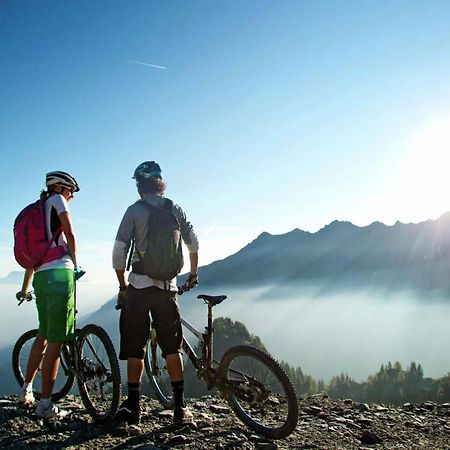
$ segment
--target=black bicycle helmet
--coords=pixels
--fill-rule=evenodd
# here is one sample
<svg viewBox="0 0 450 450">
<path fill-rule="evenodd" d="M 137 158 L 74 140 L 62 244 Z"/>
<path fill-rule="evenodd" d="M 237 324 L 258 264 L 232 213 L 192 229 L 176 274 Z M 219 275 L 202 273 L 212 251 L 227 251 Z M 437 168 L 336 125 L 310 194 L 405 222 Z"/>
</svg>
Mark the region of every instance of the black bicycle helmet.
<svg viewBox="0 0 450 450">
<path fill-rule="evenodd" d="M 151 178 L 157 178 L 162 179 L 162 172 L 159 164 L 154 161 L 147 161 L 140 164 L 135 170 L 132 178 L 139 182 L 139 181 Z"/>
<path fill-rule="evenodd" d="M 55 184 L 60 184 L 60 185 L 69 189 L 73 189 L 74 192 L 78 192 L 80 189 L 78 184 L 74 177 L 66 172 L 60 171 L 53 171 L 46 174 L 46 186 L 49 187 Z"/>
</svg>

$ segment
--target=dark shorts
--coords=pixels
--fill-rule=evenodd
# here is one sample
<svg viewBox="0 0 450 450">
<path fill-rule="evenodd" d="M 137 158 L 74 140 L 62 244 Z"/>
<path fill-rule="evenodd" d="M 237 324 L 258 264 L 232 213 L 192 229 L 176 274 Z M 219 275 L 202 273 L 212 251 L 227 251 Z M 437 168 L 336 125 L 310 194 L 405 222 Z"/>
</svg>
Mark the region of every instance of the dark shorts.
<svg viewBox="0 0 450 450">
<path fill-rule="evenodd" d="M 143 359 L 150 332 L 150 313 L 155 326 L 159 344 L 163 357 L 181 352 L 182 332 L 179 309 L 175 292 L 165 291 L 155 287 L 137 289 L 130 285 L 127 289 L 125 302 L 121 310 L 120 321 L 120 348 L 119 359 L 124 360 L 131 358 Z"/>
</svg>

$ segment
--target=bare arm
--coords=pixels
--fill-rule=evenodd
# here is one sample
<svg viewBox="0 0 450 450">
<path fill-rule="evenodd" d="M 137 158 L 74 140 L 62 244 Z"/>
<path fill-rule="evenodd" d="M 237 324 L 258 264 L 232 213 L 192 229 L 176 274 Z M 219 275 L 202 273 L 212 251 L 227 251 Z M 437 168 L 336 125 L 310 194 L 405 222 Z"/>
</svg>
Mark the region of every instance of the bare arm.
<svg viewBox="0 0 450 450">
<path fill-rule="evenodd" d="M 128 283 L 127 282 L 125 276 L 125 270 L 119 270 L 117 269 L 115 270 L 117 278 L 119 282 L 119 287 L 122 288 L 126 287 Z"/>
<path fill-rule="evenodd" d="M 198 271 L 198 252 L 191 252 L 193 253 L 189 253 L 190 261 L 190 270 L 191 274 L 196 275 L 197 275 Z"/>
<path fill-rule="evenodd" d="M 65 236 L 66 236 L 68 249 L 73 261 L 76 268 L 77 266 L 77 247 L 76 240 L 72 225 L 70 213 L 69 211 L 64 211 L 58 215 L 59 219 L 60 219 Z"/>
<path fill-rule="evenodd" d="M 30 291 L 31 278 L 32 280 L 34 273 L 34 269 L 26 269 L 25 272 L 22 287 L 21 292 L 24 297 L 28 291 Z"/>
</svg>

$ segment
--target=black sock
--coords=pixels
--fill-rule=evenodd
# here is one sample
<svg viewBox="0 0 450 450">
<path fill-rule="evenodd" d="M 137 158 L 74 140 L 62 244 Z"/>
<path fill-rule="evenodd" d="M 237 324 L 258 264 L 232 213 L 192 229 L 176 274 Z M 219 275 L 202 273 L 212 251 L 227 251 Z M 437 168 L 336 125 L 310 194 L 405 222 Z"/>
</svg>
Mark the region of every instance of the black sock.
<svg viewBox="0 0 450 450">
<path fill-rule="evenodd" d="M 131 404 L 135 406 L 139 405 L 140 388 L 140 384 L 139 382 L 135 383 L 132 383 L 128 382 L 128 399 Z"/>
<path fill-rule="evenodd" d="M 184 382 L 182 379 L 181 381 L 171 382 L 172 389 L 173 391 L 174 405 L 177 406 L 185 407 L 186 403 L 184 397 Z"/>
</svg>

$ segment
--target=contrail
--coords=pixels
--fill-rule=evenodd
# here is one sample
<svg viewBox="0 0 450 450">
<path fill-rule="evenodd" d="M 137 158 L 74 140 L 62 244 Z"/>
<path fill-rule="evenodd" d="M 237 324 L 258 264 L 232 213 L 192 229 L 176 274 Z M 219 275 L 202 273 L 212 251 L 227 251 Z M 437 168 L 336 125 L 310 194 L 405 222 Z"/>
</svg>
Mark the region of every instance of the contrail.
<svg viewBox="0 0 450 450">
<path fill-rule="evenodd" d="M 166 69 L 168 68 L 163 66 L 147 63 L 143 62 L 134 60 L 126 60 L 127 62 L 150 67 L 160 69 Z"/>
</svg>

